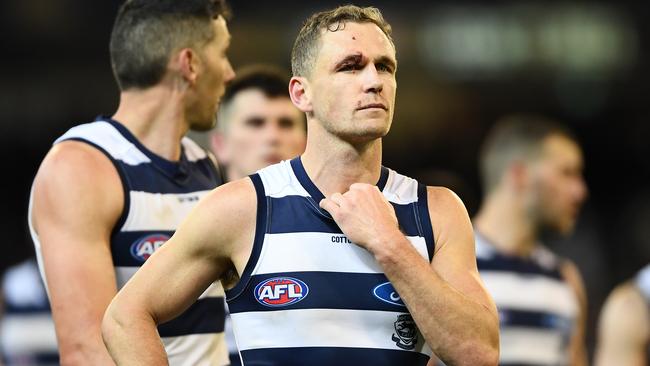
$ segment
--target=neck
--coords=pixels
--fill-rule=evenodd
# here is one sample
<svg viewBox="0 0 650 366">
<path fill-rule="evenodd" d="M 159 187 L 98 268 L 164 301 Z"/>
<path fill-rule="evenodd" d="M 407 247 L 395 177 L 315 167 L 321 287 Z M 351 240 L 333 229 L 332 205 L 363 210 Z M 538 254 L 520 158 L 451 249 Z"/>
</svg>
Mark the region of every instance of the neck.
<svg viewBox="0 0 650 366">
<path fill-rule="evenodd" d="M 112 118 L 120 122 L 148 149 L 154 153 L 168 160 L 175 161 L 180 160 L 181 148 L 180 141 L 187 131 L 188 127 L 183 108 L 181 95 L 161 85 L 142 90 L 135 90 L 123 91 L 120 95 L 120 103 L 118 109 Z"/>
<path fill-rule="evenodd" d="M 314 128 L 310 125 L 307 145 L 304 153 L 301 158 L 305 170 L 318 189 L 327 197 L 334 193 L 345 193 L 353 183 L 361 183 L 376 184 L 379 179 L 381 171 L 382 146 L 380 138 L 357 144 L 351 144 L 331 135 L 318 126 Z"/>
<path fill-rule="evenodd" d="M 474 224 L 479 233 L 483 235 L 500 251 L 511 255 L 522 256 L 528 256 L 534 249 L 537 244 L 538 235 L 535 225 L 528 219 L 524 208 L 520 201 L 509 192 L 499 191 L 495 191 L 487 196 L 479 212 L 474 220 Z"/>
</svg>

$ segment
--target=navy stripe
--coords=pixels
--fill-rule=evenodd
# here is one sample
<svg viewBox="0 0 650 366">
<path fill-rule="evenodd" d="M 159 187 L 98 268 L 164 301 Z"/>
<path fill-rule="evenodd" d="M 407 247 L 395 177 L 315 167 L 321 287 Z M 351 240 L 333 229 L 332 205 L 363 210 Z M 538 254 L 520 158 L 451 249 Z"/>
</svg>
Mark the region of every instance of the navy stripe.
<svg viewBox="0 0 650 366">
<path fill-rule="evenodd" d="M 250 280 L 251 274 L 257 263 L 261 252 L 264 239 L 268 226 L 268 206 L 264 186 L 258 173 L 249 176 L 255 188 L 257 200 L 256 229 L 252 251 L 248 261 L 237 285 L 231 289 L 225 291 L 229 303 L 233 299 L 237 298 L 247 286 Z"/>
<path fill-rule="evenodd" d="M 162 172 L 157 165 L 150 163 L 144 163 L 136 165 L 130 165 L 117 161 L 126 176 L 128 188 L 132 191 L 140 191 L 152 193 L 164 193 L 187 194 L 197 191 L 209 190 L 214 188 L 219 184 L 219 179 L 216 175 L 209 158 L 205 158 L 194 162 L 184 164 L 177 174 L 170 176 Z"/>
<path fill-rule="evenodd" d="M 422 231 L 422 235 L 424 236 L 428 251 L 429 257 L 429 261 L 431 261 L 435 252 L 435 244 L 429 211 L 428 202 L 428 197 L 427 186 L 423 184 L 418 184 L 418 199 L 416 207 L 417 207 L 417 218 L 421 226 Z"/>
<path fill-rule="evenodd" d="M 308 197 L 293 195 L 280 198 L 268 197 L 271 215 L 269 233 L 273 234 L 307 232 L 317 232 L 337 234 L 342 234 L 341 229 L 331 217 L 322 215 L 311 199 Z M 404 234 L 410 236 L 422 236 L 418 227 L 419 222 L 416 216 L 416 212 L 415 203 L 404 205 L 395 204 L 391 202 L 395 210 L 399 223 L 401 229 Z"/>
<path fill-rule="evenodd" d="M 4 317 L 8 317 L 12 315 L 32 315 L 49 314 L 51 311 L 50 306 L 46 298 L 39 304 L 19 305 L 6 301 L 4 305 Z M 44 292 L 44 296 L 46 296 Z"/>
<path fill-rule="evenodd" d="M 527 327 L 547 329 L 556 329 L 564 331 L 570 331 L 573 323 L 569 318 L 556 314 L 547 312 L 519 310 L 503 308 L 499 308 L 499 316 L 501 327 Z"/>
<path fill-rule="evenodd" d="M 429 360 L 429 356 L 418 352 L 394 350 L 365 348 L 323 347 L 302 347 L 298 348 L 271 348 L 242 351 L 243 366 L 302 366 L 306 365 L 313 366 L 357 366 L 362 365 L 385 366 L 425 366 Z"/>
<path fill-rule="evenodd" d="M 2 355 L 3 363 L 7 366 L 12 366 L 37 365 L 41 366 L 54 365 L 59 365 L 60 361 L 56 348 L 50 352 L 41 352 L 43 351 L 28 353 L 24 353 L 8 354 Z"/>
<path fill-rule="evenodd" d="M 138 267 L 143 265 L 147 257 L 137 256 L 138 252 L 136 246 L 142 242 L 148 239 L 151 245 L 147 248 L 143 248 L 146 252 L 149 248 L 153 248 L 154 241 L 160 237 L 165 237 L 170 238 L 174 233 L 174 231 L 157 230 L 159 231 L 131 231 L 119 232 L 115 234 L 111 241 L 111 250 L 114 266 L 127 267 Z M 154 252 L 146 253 L 146 254 L 150 255 Z"/>
<path fill-rule="evenodd" d="M 494 271 L 513 272 L 520 275 L 539 275 L 560 281 L 564 281 L 560 272 L 556 269 L 551 270 L 544 268 L 529 260 L 517 258 L 509 258 L 496 254 L 490 259 L 477 258 L 477 263 L 479 271 Z"/>
<path fill-rule="evenodd" d="M 171 321 L 158 325 L 158 330 L 161 337 L 171 337 L 195 334 L 220 333 L 224 331 L 225 321 L 225 309 L 223 297 L 206 297 L 198 300 L 179 316 Z"/>
<path fill-rule="evenodd" d="M 339 309 L 362 310 L 391 311 L 404 313 L 409 311 L 402 305 L 394 305 L 375 296 L 373 290 L 379 285 L 389 281 L 384 274 L 349 273 L 335 272 L 287 272 L 258 275 L 254 275 L 249 282 L 250 284 L 238 301 L 229 302 L 229 309 L 231 313 L 238 313 L 254 311 L 266 311 L 304 309 Z M 258 302 L 255 290 L 257 285 L 275 277 L 287 277 L 297 279 L 304 282 L 308 286 L 307 294 L 302 300 L 286 306 L 274 307 L 266 306 Z"/>
</svg>

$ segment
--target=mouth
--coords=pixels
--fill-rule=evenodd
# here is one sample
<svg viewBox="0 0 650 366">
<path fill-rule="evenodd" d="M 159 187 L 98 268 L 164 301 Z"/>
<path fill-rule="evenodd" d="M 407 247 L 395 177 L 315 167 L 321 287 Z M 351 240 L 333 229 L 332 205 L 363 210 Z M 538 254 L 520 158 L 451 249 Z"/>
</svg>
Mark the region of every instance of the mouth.
<svg viewBox="0 0 650 366">
<path fill-rule="evenodd" d="M 381 109 L 385 111 L 389 110 L 388 109 L 387 106 L 381 103 L 373 103 L 369 104 L 366 104 L 356 109 L 358 110 L 362 110 L 377 109 Z"/>
</svg>

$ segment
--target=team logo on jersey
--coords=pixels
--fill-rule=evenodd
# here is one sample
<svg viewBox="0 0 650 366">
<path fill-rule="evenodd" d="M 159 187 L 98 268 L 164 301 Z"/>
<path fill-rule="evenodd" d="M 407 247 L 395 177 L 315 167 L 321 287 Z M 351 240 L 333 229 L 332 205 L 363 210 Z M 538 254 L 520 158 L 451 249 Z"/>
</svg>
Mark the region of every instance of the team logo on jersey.
<svg viewBox="0 0 650 366">
<path fill-rule="evenodd" d="M 171 237 L 163 234 L 151 234 L 153 235 L 148 235 L 140 239 L 131 245 L 130 250 L 132 256 L 139 261 L 144 262 L 159 248 Z"/>
<path fill-rule="evenodd" d="M 277 277 L 268 279 L 258 284 L 254 290 L 254 295 L 257 301 L 264 306 L 273 307 L 282 307 L 297 303 L 305 298 L 309 292 L 308 286 L 302 281 L 294 278 L 286 277 Z"/>
<path fill-rule="evenodd" d="M 405 305 L 401 299 L 399 295 L 395 290 L 390 282 L 380 284 L 373 289 L 373 295 L 380 300 L 388 303 L 394 305 L 405 307 Z"/>
<path fill-rule="evenodd" d="M 394 324 L 395 332 L 392 336 L 392 339 L 396 344 L 399 348 L 406 350 L 413 350 L 417 344 L 418 338 L 417 334 L 418 334 L 417 326 L 416 325 L 410 314 L 400 314 Z"/>
</svg>

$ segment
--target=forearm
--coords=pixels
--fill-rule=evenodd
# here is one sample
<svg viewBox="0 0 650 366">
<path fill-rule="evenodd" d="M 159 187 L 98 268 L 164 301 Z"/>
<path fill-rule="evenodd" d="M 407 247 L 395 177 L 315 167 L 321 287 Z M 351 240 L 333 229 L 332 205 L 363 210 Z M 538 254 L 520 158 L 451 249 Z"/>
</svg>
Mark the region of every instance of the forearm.
<svg viewBox="0 0 650 366">
<path fill-rule="evenodd" d="M 102 325 L 102 335 L 106 346 L 111 356 L 117 365 L 169 365 L 164 348 L 157 331 L 155 320 L 149 314 L 140 312 L 126 311 L 117 304 L 113 303 L 109 307 L 105 315 Z"/>
<path fill-rule="evenodd" d="M 383 246 L 389 249 L 376 256 L 387 276 L 407 306 L 426 342 L 447 365 L 496 365 L 498 357 L 498 319 L 488 308 L 464 295 L 452 287 L 435 272 L 427 261 L 422 258 L 403 235 L 402 238 L 394 238 L 393 243 Z"/>
</svg>

